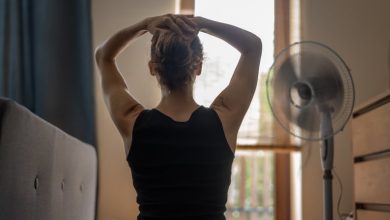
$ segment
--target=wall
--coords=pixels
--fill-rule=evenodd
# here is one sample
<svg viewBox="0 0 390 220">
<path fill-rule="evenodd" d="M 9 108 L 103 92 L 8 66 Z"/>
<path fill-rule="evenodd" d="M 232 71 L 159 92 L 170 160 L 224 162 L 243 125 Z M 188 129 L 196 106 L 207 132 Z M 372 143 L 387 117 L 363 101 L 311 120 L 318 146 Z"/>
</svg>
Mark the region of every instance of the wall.
<svg viewBox="0 0 390 220">
<path fill-rule="evenodd" d="M 95 85 L 97 133 L 98 137 L 99 169 L 99 186 L 98 219 L 104 220 L 123 219 L 131 220 L 136 218 L 138 211 L 130 170 L 125 159 L 125 154 L 121 138 L 110 118 L 103 101 L 100 85 L 100 78 L 95 67 Z M 115 32 L 125 27 L 135 23 L 144 18 L 150 16 L 154 16 L 167 13 L 173 13 L 175 8 L 175 0 L 161 0 L 157 1 L 151 0 L 92 0 L 93 43 L 94 48 Z M 154 78 L 149 75 L 147 64 L 149 57 L 149 52 L 151 35 L 148 34 L 136 40 L 118 59 L 118 66 L 127 81 L 130 92 L 146 107 L 151 107 L 157 104 L 160 98 L 157 83 Z"/>
<path fill-rule="evenodd" d="M 338 52 L 350 68 L 355 85 L 357 105 L 378 94 L 390 87 L 390 57 L 390 14 L 388 10 L 390 6 L 390 1 L 384 0 L 367 1 L 363 0 L 302 0 L 302 17 L 303 39 L 319 41 L 326 44 Z M 303 157 L 303 220 L 322 219 L 322 177 L 319 156 L 319 146 L 315 143 L 311 146 L 307 143 L 304 148 Z M 348 212 L 353 210 L 353 179 L 351 133 L 350 122 L 341 134 L 337 135 L 335 141 L 335 169 L 341 178 L 343 185 L 343 197 L 341 201 L 341 212 Z M 338 184 L 334 183 L 334 206 L 336 206 L 339 189 Z"/>
<path fill-rule="evenodd" d="M 390 83 L 389 59 L 390 47 L 390 15 L 387 11 L 390 6 L 390 1 L 384 0 L 367 1 L 363 0 L 302 0 L 303 28 L 303 35 L 305 40 L 316 40 L 328 45 L 337 51 L 351 68 L 356 88 L 356 103 L 360 103 L 388 88 Z M 122 141 L 107 112 L 102 99 L 99 77 L 96 72 L 95 87 L 96 97 L 98 136 L 98 145 L 100 165 L 99 198 L 98 215 L 100 219 L 134 219 L 138 212 L 130 172 L 125 160 L 125 155 Z M 147 16 L 157 15 L 174 11 L 174 0 L 111 0 L 92 0 L 93 26 L 94 48 L 114 32 Z M 148 108 L 158 103 L 159 97 L 159 91 L 155 80 L 149 76 L 146 65 L 148 60 L 148 48 L 150 36 L 144 36 L 133 43 L 118 59 L 119 67 L 127 80 L 131 92 Z M 322 177 L 319 156 L 319 145 L 306 143 L 304 148 L 303 157 L 303 220 L 322 219 Z M 343 133 L 336 136 L 335 168 L 342 180 L 344 193 L 341 203 L 341 212 L 347 212 L 352 210 L 353 193 L 352 170 L 351 130 L 349 123 Z M 335 205 L 339 190 L 338 185 L 334 184 Z"/>
</svg>

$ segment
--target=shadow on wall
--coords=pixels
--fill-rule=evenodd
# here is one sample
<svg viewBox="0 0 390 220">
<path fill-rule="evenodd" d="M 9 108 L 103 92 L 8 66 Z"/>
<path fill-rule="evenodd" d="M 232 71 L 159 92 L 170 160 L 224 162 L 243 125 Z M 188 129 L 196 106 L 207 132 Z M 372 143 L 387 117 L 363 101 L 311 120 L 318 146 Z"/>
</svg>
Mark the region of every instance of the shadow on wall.
<svg viewBox="0 0 390 220">
<path fill-rule="evenodd" d="M 389 90 L 390 88 L 390 41 L 389 39 L 388 48 L 388 54 L 387 58 L 388 62 L 388 84 L 389 82 L 388 86 Z"/>
</svg>

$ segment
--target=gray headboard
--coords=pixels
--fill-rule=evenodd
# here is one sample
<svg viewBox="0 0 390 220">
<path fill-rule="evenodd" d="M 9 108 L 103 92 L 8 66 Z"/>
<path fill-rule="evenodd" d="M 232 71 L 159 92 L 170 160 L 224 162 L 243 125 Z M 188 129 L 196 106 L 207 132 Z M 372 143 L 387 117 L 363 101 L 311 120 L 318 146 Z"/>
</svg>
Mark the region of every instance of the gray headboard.
<svg viewBox="0 0 390 220">
<path fill-rule="evenodd" d="M 0 98 L 0 219 L 25 220 L 31 219 L 38 220 L 90 220 L 95 219 L 97 175 L 97 157 L 95 148 L 76 139 L 38 117 L 25 108 L 11 100 Z"/>
</svg>

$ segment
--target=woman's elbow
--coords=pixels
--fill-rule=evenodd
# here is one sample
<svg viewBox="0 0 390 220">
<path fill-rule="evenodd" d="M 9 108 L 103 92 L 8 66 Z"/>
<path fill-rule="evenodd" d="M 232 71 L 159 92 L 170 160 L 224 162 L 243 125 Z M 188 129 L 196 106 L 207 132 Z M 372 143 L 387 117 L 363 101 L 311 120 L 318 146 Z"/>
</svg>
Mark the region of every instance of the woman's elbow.
<svg viewBox="0 0 390 220">
<path fill-rule="evenodd" d="M 94 55 L 96 63 L 99 64 L 101 60 L 102 54 L 102 50 L 100 46 L 99 45 L 96 49 L 95 47 Z"/>
<path fill-rule="evenodd" d="M 247 54 L 260 56 L 262 52 L 262 42 L 260 38 L 258 36 L 254 35 L 253 35 L 251 40 L 246 49 L 243 53 Z"/>
<path fill-rule="evenodd" d="M 253 42 L 253 46 L 252 48 L 253 52 L 257 54 L 261 54 L 262 52 L 262 43 L 261 39 L 257 36 L 256 35 Z"/>
<path fill-rule="evenodd" d="M 99 47 L 96 47 L 94 54 L 95 60 L 98 65 L 99 65 L 104 62 L 110 61 L 114 61 L 114 58 L 110 56 L 109 56 L 104 52 L 104 48 L 101 46 L 97 46 Z"/>
</svg>

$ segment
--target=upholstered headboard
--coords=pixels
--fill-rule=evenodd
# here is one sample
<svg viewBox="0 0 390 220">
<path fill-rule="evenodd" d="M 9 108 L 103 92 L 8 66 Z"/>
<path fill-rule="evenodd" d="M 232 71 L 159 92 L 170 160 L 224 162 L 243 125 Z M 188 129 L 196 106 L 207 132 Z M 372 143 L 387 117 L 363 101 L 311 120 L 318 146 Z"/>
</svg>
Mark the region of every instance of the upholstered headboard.
<svg viewBox="0 0 390 220">
<path fill-rule="evenodd" d="M 90 220 L 95 219 L 97 175 L 97 157 L 95 148 L 74 138 L 35 115 L 25 108 L 13 101 L 0 98 L 0 219 L 26 220 L 30 219 L 39 220 Z"/>
</svg>

